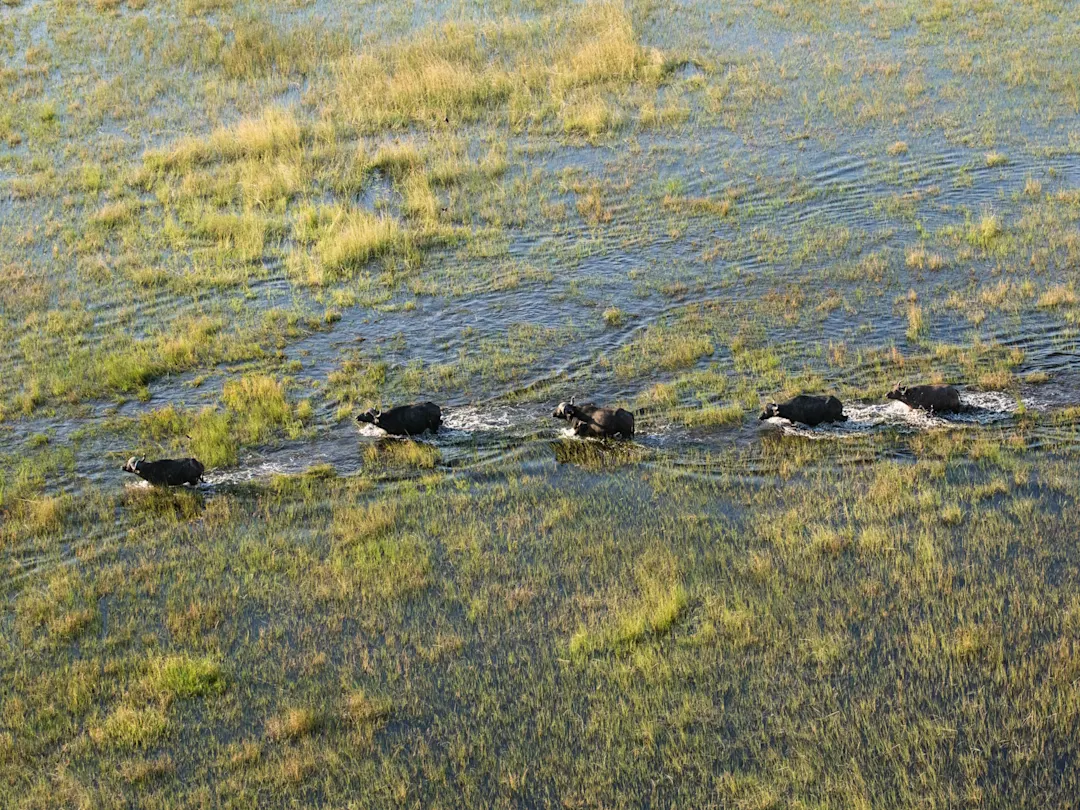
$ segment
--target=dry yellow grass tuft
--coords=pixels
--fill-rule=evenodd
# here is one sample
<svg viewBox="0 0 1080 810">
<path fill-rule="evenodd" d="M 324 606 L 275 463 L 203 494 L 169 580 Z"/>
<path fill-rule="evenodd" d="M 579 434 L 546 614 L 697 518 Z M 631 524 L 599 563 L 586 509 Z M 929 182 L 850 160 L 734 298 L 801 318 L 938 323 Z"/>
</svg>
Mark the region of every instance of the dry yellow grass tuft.
<svg viewBox="0 0 1080 810">
<path fill-rule="evenodd" d="M 607 131 L 618 128 L 622 122 L 622 117 L 618 110 L 608 103 L 600 93 L 590 93 L 567 104 L 561 111 L 562 124 L 565 132 L 594 138 Z"/>
<path fill-rule="evenodd" d="M 168 170 L 184 169 L 193 165 L 218 160 L 232 160 L 240 158 L 269 158 L 300 147 L 303 135 L 303 129 L 291 110 L 272 106 L 258 117 L 243 120 L 230 127 L 217 130 L 204 138 L 189 137 L 178 142 L 171 150 L 150 152 L 145 157 L 146 167 Z"/>
<path fill-rule="evenodd" d="M 370 259 L 407 245 L 409 237 L 397 220 L 385 215 L 376 215 L 360 209 L 352 209 L 343 212 L 318 241 L 316 248 L 320 259 L 327 269 L 339 275 L 346 275 L 367 263 Z"/>
<path fill-rule="evenodd" d="M 488 63 L 479 41 L 480 28 L 450 24 L 416 41 L 389 47 L 377 53 L 367 52 L 347 59 L 339 65 L 335 78 L 334 96 L 339 109 L 351 123 L 365 131 L 404 127 L 413 123 L 427 123 L 448 117 L 452 111 L 456 120 L 472 120 L 486 107 L 507 98 L 511 87 L 511 79 L 504 69 Z"/>
<path fill-rule="evenodd" d="M 663 53 L 641 47 L 629 13 L 622 2 L 592 2 L 568 12 L 526 22 L 516 21 L 493 24 L 446 24 L 417 39 L 349 57 L 339 64 L 328 95 L 345 120 L 365 133 L 404 128 L 415 124 L 439 126 L 474 120 L 489 111 L 509 105 L 511 119 L 518 123 L 541 120 L 569 106 L 574 114 L 562 117 L 564 130 L 594 135 L 610 128 L 620 119 L 606 109 L 607 101 L 595 98 L 567 98 L 577 92 L 591 88 L 619 88 L 635 81 L 659 81 L 670 67 Z"/>
<path fill-rule="evenodd" d="M 53 532 L 60 529 L 62 520 L 70 505 L 70 498 L 63 496 L 49 496 L 43 495 L 23 502 L 20 511 L 27 527 L 30 531 L 36 533 Z"/>
<path fill-rule="evenodd" d="M 139 207 L 131 202 L 121 200 L 104 206 L 91 216 L 91 222 L 106 229 L 112 229 L 130 220 Z"/>
<path fill-rule="evenodd" d="M 628 13 L 620 2 L 589 3 L 570 21 L 575 33 L 575 39 L 555 65 L 554 82 L 558 88 L 573 87 L 611 81 L 628 82 L 636 78 L 646 62 L 646 54 L 637 41 Z"/>
<path fill-rule="evenodd" d="M 1078 301 L 1078 297 L 1075 291 L 1072 287 L 1064 285 L 1056 285 L 1045 290 L 1038 300 L 1038 306 L 1041 308 L 1056 308 L 1066 306 L 1075 306 Z"/>
<path fill-rule="evenodd" d="M 266 724 L 266 735 L 272 741 L 293 740 L 312 734 L 319 727 L 321 720 L 320 716 L 311 709 L 303 708 L 291 708 L 280 714 L 269 719 Z"/>
</svg>

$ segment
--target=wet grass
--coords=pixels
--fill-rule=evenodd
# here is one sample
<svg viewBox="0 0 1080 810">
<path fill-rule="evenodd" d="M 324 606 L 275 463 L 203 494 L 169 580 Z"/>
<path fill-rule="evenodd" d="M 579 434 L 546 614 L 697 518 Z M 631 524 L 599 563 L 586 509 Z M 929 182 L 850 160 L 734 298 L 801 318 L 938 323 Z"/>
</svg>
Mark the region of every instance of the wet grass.
<svg viewBox="0 0 1080 810">
<path fill-rule="evenodd" d="M 0 10 L 0 556 L 9 608 L 0 624 L 0 802 L 2 807 L 389 806 L 1071 807 L 1075 785 L 1077 593 L 1070 516 L 1075 513 L 1076 411 L 1075 376 L 1064 359 L 1076 354 L 1079 193 L 1075 187 L 1078 17 L 1068 4 L 514 2 L 449 10 L 374 1 L 360 5 L 198 0 L 80 4 L 25 1 Z M 545 426 L 507 450 L 501 433 L 423 441 L 346 437 L 357 408 L 421 399 L 545 408 L 570 390 L 641 410 L 639 443 L 576 442 Z M 893 381 L 949 381 L 1017 399 L 1016 413 L 990 425 L 880 428 L 826 440 L 755 430 L 761 402 L 801 392 L 836 392 L 848 403 L 880 403 Z M 121 487 L 120 462 L 130 454 L 199 457 L 223 482 L 197 491 Z M 349 476 L 320 460 L 306 474 L 235 484 L 226 469 L 309 440 L 316 451 L 349 443 Z"/>
<path fill-rule="evenodd" d="M 910 439 L 923 460 L 820 466 L 814 453 L 785 473 L 782 494 L 737 471 L 748 459 L 728 454 L 697 461 L 733 472 L 700 478 L 666 465 L 610 467 L 604 480 L 570 463 L 541 476 L 504 469 L 480 482 L 448 478 L 373 486 L 364 478 L 285 479 L 179 505 L 180 492 L 149 501 L 90 494 L 73 502 L 62 533 L 76 537 L 103 510 L 119 510 L 124 543 L 102 535 L 84 545 L 80 564 L 10 589 L 15 619 L 4 627 L 5 716 L 4 799 L 26 807 L 59 790 L 116 802 L 136 783 L 142 801 L 191 801 L 209 787 L 237 802 L 273 790 L 276 804 L 338 795 L 379 807 L 409 795 L 422 803 L 531 801 L 549 790 L 602 803 L 645 791 L 676 755 L 689 777 L 656 788 L 670 799 L 694 804 L 716 794 L 715 767 L 733 801 L 825 802 L 857 766 L 861 780 L 844 788 L 910 801 L 993 794 L 1022 803 L 1034 788 L 1050 806 L 1065 806 L 1073 791 L 1070 639 L 1080 616 L 1069 576 L 1046 576 L 1076 568 L 1066 517 L 1077 498 L 1071 443 L 1033 457 L 1019 426 L 980 437 L 952 430 Z M 751 450 L 760 463 L 789 465 L 800 453 L 795 438 Z M 1017 736 L 1028 756 L 997 758 L 994 746 L 1002 731 L 1035 725 L 1039 734 Z M 618 779 L 598 781 L 587 760 L 599 750 L 620 764 Z M 905 762 L 930 757 L 937 763 L 934 779 L 910 785 Z M 557 723 L 558 710 L 589 704 L 588 725 Z M 356 769 L 395 778 L 359 792 Z M 813 763 L 809 771 L 771 768 L 760 759 Z M 62 784 L 55 769 L 24 766 L 63 760 Z M 424 778 L 445 769 L 460 773 L 455 781 Z"/>
<path fill-rule="evenodd" d="M 346 275 L 362 267 L 372 258 L 405 246 L 404 235 L 400 225 L 388 217 L 373 215 L 360 211 L 344 212 L 329 227 L 316 246 L 323 264 L 329 272 Z"/>
<path fill-rule="evenodd" d="M 64 241 L 98 275 L 130 285 L 136 300 L 169 295 L 177 304 L 158 328 L 184 331 L 186 313 L 210 288 L 237 307 L 280 268 L 298 289 L 335 288 L 327 294 L 347 306 L 384 306 L 404 284 L 414 294 L 433 294 L 447 287 L 423 267 L 423 256 L 463 244 L 467 253 L 483 256 L 500 242 L 494 232 L 559 208 L 551 188 L 538 188 L 491 135 L 508 122 L 519 137 L 559 140 L 561 132 L 636 143 L 662 109 L 681 109 L 680 122 L 699 127 L 712 113 L 738 131 L 747 112 L 789 103 L 781 84 L 808 80 L 791 65 L 755 58 L 720 67 L 705 57 L 648 45 L 656 21 L 635 7 L 602 2 L 578 8 L 426 26 L 405 36 L 391 34 L 360 56 L 335 38 L 317 63 L 302 53 L 314 29 L 311 21 L 256 20 L 232 5 L 183 12 L 179 43 L 219 26 L 225 37 L 211 49 L 193 49 L 185 64 L 245 85 L 255 98 L 232 124 L 213 114 L 204 133 L 171 138 L 140 153 L 107 154 L 58 171 L 41 159 L 20 166 L 12 186 L 29 204 L 56 198 L 56 181 L 71 176 L 78 194 L 51 229 L 70 234 Z M 127 339 L 109 318 L 72 321 L 63 340 L 19 341 L 5 384 L 3 414 L 26 414 L 104 396 L 146 394 L 147 386 L 162 377 L 235 359 L 270 357 L 283 336 L 251 328 L 238 340 L 245 352 L 182 351 L 182 362 L 150 362 L 136 355 L 155 347 L 122 348 Z M 970 259 L 1006 262 L 1032 257 L 1039 268 L 1077 252 L 1041 180 L 1029 177 L 1023 189 L 1034 208 L 1018 220 L 986 208 L 960 213 L 959 221 L 921 235 L 919 247 L 905 249 L 903 269 L 915 274 L 965 265 Z M 700 255 L 709 259 L 792 261 L 807 273 L 859 249 L 860 234 L 847 228 L 812 228 L 795 235 L 767 226 L 726 232 Z M 777 199 L 737 204 L 744 184 L 727 181 L 711 194 L 665 192 L 662 205 L 672 213 L 668 233 L 691 241 L 714 220 L 751 217 L 789 200 L 811 203 L 820 193 L 802 179 L 789 188 L 748 166 L 739 171 L 767 190 L 774 181 Z M 864 60 L 848 66 L 826 53 L 826 81 L 852 74 L 860 85 L 834 111 L 849 128 L 876 117 L 895 81 L 909 97 L 909 115 L 921 94 L 897 62 Z M 649 208 L 616 214 L 641 180 L 624 185 L 582 184 L 573 208 L 604 239 L 624 239 Z M 28 337 L 52 307 L 39 286 L 10 265 L 11 339 Z M 324 116 L 311 116 L 310 105 L 265 101 L 261 93 L 279 88 L 281 77 L 310 76 L 312 97 L 325 103 Z M 895 208 L 917 225 L 941 187 L 899 192 Z M 1012 149 L 980 150 L 967 176 L 981 164 L 1004 174 L 1016 159 Z M 72 343 L 103 347 L 77 363 L 70 381 L 59 368 L 72 354 Z M 910 138 L 883 142 L 884 154 L 899 160 L 922 144 Z M 1030 251 L 1029 237 L 1054 216 L 1050 245 Z M 893 26 L 897 18 L 876 9 L 858 15 L 857 23 Z M 658 358 L 660 368 L 691 362 L 701 348 L 688 347 L 685 355 Z M 111 268 L 105 256 L 116 241 L 125 247 L 120 267 Z M 693 283 L 655 284 L 677 296 L 694 289 Z M 109 26 L 137 26 L 140 17 L 104 17 Z M 1006 36 L 999 19 L 986 19 L 991 36 Z M 79 125 L 88 112 L 74 108 L 63 114 Z M 972 321 L 986 320 L 977 304 L 965 307 Z M 53 48 L 55 58 L 72 61 L 76 52 Z M 499 289 L 511 277 L 501 273 L 486 289 Z M 339 304 L 323 309 L 332 320 L 342 314 Z M 651 363 L 621 373 L 649 374 Z M 884 95 L 870 104 L 875 81 Z M 933 25 L 960 23 L 950 14 Z M 463 139 L 463 124 L 480 128 Z M 28 248 L 46 239 L 28 234 Z M 1072 199 L 1060 188 L 1057 203 Z M 106 355 L 121 357 L 118 369 Z M 65 24 L 85 22 L 75 14 Z"/>
<path fill-rule="evenodd" d="M 267 444 L 272 441 L 299 437 L 313 417 L 310 401 L 291 402 L 286 392 L 286 386 L 279 380 L 267 375 L 249 374 L 225 382 L 221 394 L 221 407 L 209 406 L 197 410 L 181 408 L 171 405 L 149 411 L 127 426 L 142 444 L 144 456 L 148 445 L 162 455 L 194 455 L 209 469 L 234 466 L 237 462 L 241 448 Z"/>
</svg>

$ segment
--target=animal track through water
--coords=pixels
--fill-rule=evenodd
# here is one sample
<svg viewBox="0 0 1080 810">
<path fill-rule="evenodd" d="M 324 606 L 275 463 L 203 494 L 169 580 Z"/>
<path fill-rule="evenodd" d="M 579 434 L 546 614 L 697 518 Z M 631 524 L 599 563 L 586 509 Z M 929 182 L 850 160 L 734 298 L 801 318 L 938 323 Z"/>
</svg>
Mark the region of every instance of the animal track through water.
<svg viewBox="0 0 1080 810">
<path fill-rule="evenodd" d="M 761 422 L 716 429 L 691 428 L 658 414 L 643 419 L 634 443 L 665 456 L 678 457 L 681 448 L 703 449 L 728 444 L 750 445 L 760 434 L 759 424 L 787 435 L 822 441 L 866 438 L 885 432 L 908 434 L 950 428 L 973 428 L 1008 423 L 1020 410 L 1037 413 L 1050 409 L 1050 404 L 1036 397 L 1017 397 L 998 392 L 964 392 L 961 400 L 972 409 L 963 413 L 939 415 L 909 407 L 899 402 L 873 403 L 851 402 L 844 405 L 847 422 L 822 424 L 811 428 L 775 417 Z M 519 455 L 531 445 L 558 440 L 598 442 L 602 440 L 577 438 L 571 428 L 550 418 L 551 403 L 503 406 L 492 405 L 447 407 L 443 411 L 443 426 L 437 434 L 427 433 L 412 440 L 426 443 L 440 450 L 442 466 L 465 470 Z M 372 425 L 361 423 L 326 439 L 306 446 L 303 455 L 295 447 L 286 455 L 277 452 L 274 459 L 254 459 L 239 468 L 206 473 L 207 486 L 244 483 L 286 474 L 297 474 L 318 464 L 330 464 L 340 475 L 363 471 L 362 446 L 370 441 L 406 441 L 390 437 Z"/>
<path fill-rule="evenodd" d="M 788 434 L 815 439 L 827 439 L 861 435 L 883 428 L 909 432 L 915 432 L 947 427 L 991 425 L 1010 419 L 1021 409 L 1037 412 L 1048 409 L 1046 403 L 1034 398 L 1016 398 L 997 392 L 964 392 L 960 401 L 971 409 L 965 412 L 940 415 L 910 407 L 898 401 L 883 403 L 845 403 L 844 412 L 848 420 L 842 423 L 830 423 L 810 428 L 778 418 L 766 420 Z"/>
</svg>

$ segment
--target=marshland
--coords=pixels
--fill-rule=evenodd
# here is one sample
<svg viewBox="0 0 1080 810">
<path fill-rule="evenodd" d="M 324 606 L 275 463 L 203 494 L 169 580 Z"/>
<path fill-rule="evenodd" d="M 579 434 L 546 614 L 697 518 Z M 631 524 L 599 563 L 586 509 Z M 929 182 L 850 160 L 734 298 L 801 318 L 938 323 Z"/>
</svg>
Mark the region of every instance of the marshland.
<svg viewBox="0 0 1080 810">
<path fill-rule="evenodd" d="M 0 26 L 0 806 L 13 808 L 376 807 L 1072 808 L 1080 791 L 1080 476 L 1080 4 L 1050 0 L 729 0 L 449 0 L 1 0 Z M 550 413 L 572 395 L 636 412 L 634 441 L 581 440 Z M 368 408 L 428 400 L 443 405 L 443 430 L 416 440 L 390 439 L 354 418 Z M 849 421 L 808 428 L 757 417 L 764 403 L 802 392 L 838 395 Z M 895 383 L 953 382 L 972 411 L 954 415 L 921 414 L 884 397 Z M 151 488 L 120 469 L 130 456 L 200 459 L 206 484 Z"/>
</svg>

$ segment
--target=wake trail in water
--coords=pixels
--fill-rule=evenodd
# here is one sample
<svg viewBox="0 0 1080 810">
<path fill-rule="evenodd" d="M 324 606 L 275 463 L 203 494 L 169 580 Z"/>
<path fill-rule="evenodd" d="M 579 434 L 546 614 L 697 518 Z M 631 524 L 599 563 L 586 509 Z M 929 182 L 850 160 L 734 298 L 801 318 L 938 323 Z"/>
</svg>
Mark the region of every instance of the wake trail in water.
<svg viewBox="0 0 1080 810">
<path fill-rule="evenodd" d="M 938 414 L 909 407 L 897 401 L 885 403 L 851 403 L 844 406 L 844 413 L 848 418 L 846 422 L 822 424 L 812 428 L 777 417 L 766 420 L 789 434 L 814 439 L 828 439 L 861 436 L 882 428 L 892 429 L 904 432 L 915 432 L 959 426 L 973 426 L 988 425 L 1009 420 L 1022 410 L 1039 412 L 1047 409 L 1047 404 L 1035 398 L 1020 398 L 999 392 L 966 392 L 961 395 L 961 402 L 969 409 L 961 413 Z"/>
<path fill-rule="evenodd" d="M 467 470 L 518 457 L 545 442 L 605 442 L 598 439 L 577 437 L 567 423 L 550 418 L 550 402 L 521 405 L 474 405 L 443 408 L 443 426 L 437 434 L 427 433 L 411 439 L 438 448 L 443 469 Z M 767 429 L 815 440 L 865 439 L 882 432 L 910 434 L 957 427 L 974 428 L 1007 422 L 1021 412 L 1039 412 L 1051 409 L 1050 403 L 1033 397 L 1020 397 L 999 392 L 969 392 L 960 395 L 968 411 L 952 414 L 938 414 L 911 408 L 899 402 L 871 403 L 851 402 L 844 406 L 848 421 L 810 427 L 778 418 L 766 420 Z M 340 431 L 324 440 L 282 448 L 249 460 L 240 467 L 206 472 L 200 490 L 212 491 L 215 487 L 250 483 L 283 475 L 296 475 L 321 465 L 332 467 L 339 476 L 365 471 L 365 447 L 373 442 L 409 441 L 404 437 L 392 437 L 371 424 L 342 425 Z M 675 458 L 682 448 L 716 448 L 729 445 L 750 446 L 761 438 L 757 423 L 747 420 L 731 426 L 693 428 L 656 414 L 645 420 L 632 444 Z M 128 486 L 145 486 L 143 481 Z"/>
</svg>

